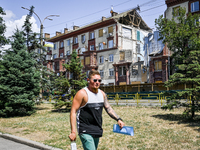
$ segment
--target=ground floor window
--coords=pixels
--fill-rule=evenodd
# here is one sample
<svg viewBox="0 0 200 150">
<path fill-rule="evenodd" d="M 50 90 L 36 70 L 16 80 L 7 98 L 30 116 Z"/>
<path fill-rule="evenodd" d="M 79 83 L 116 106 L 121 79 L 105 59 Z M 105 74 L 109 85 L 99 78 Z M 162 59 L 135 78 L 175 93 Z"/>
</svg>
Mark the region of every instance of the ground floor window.
<svg viewBox="0 0 200 150">
<path fill-rule="evenodd" d="M 109 76 L 114 76 L 114 69 L 109 69 Z"/>
</svg>

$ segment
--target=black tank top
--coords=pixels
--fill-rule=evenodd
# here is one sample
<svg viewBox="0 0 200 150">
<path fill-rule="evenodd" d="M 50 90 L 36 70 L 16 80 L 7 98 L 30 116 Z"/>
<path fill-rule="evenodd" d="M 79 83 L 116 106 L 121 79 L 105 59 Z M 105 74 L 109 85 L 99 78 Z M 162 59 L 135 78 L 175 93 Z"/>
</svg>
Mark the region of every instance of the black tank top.
<svg viewBox="0 0 200 150">
<path fill-rule="evenodd" d="M 86 86 L 84 89 L 86 92 L 88 96 L 88 102 L 78 110 L 77 115 L 77 125 L 78 133 L 81 134 L 89 134 L 93 136 L 94 137 L 101 137 L 103 133 L 102 124 L 102 112 L 104 104 L 104 100 L 103 95 L 100 89 L 98 89 L 98 93 L 94 93 L 90 91 Z"/>
</svg>

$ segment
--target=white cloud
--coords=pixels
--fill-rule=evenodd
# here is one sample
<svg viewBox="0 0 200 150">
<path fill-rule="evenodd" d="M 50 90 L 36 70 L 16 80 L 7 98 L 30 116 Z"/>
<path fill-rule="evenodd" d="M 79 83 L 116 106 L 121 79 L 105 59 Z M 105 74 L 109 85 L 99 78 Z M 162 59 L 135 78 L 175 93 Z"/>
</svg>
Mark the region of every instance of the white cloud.
<svg viewBox="0 0 200 150">
<path fill-rule="evenodd" d="M 3 15 L 3 18 L 5 22 L 6 28 L 5 36 L 8 38 L 8 37 L 12 36 L 16 29 L 19 28 L 17 29 L 22 30 L 22 26 L 24 25 L 24 20 L 25 22 L 26 15 L 22 16 L 20 19 L 16 20 L 15 19 L 15 15 L 12 11 L 8 10 L 5 10 L 6 14 L 7 15 Z M 33 17 L 31 17 L 30 21 L 32 24 L 32 31 L 38 33 L 40 32 L 40 29 L 36 23 L 36 19 Z M 11 46 L 7 45 L 3 47 L 5 48 L 3 49 L 6 49 L 11 48 L 9 47 Z"/>
<path fill-rule="evenodd" d="M 5 21 L 6 26 L 6 30 L 5 35 L 7 37 L 12 36 L 14 32 L 17 28 L 20 30 L 21 30 L 23 25 L 24 25 L 24 20 L 25 22 L 26 15 L 22 16 L 20 19 L 16 20 L 12 19 L 16 16 L 11 12 L 13 11 L 6 11 L 6 13 L 5 17 L 3 17 Z M 35 32 L 39 33 L 40 31 L 40 30 L 37 24 L 36 23 L 36 19 L 33 17 L 31 17 L 30 21 L 32 24 L 32 31 Z"/>
</svg>

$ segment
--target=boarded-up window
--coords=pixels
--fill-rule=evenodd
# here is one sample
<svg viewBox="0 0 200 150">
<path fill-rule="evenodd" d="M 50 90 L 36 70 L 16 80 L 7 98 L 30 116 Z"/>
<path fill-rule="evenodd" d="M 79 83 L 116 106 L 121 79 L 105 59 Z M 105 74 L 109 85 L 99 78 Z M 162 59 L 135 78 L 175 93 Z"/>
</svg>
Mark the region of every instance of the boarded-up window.
<svg viewBox="0 0 200 150">
<path fill-rule="evenodd" d="M 120 60 L 125 60 L 125 52 L 120 52 Z"/>
<path fill-rule="evenodd" d="M 154 65 L 155 65 L 155 71 L 162 70 L 162 61 L 156 61 Z"/>
<path fill-rule="evenodd" d="M 113 33 L 113 26 L 109 27 L 108 28 L 108 33 Z"/>
<path fill-rule="evenodd" d="M 84 59 L 81 60 L 81 65 L 85 66 L 84 65 Z"/>
<path fill-rule="evenodd" d="M 103 35 L 103 29 L 100 29 L 99 32 L 99 37 L 102 37 Z"/>
<path fill-rule="evenodd" d="M 90 57 L 88 56 L 89 57 L 85 57 L 85 65 L 89 65 L 90 63 Z"/>
</svg>

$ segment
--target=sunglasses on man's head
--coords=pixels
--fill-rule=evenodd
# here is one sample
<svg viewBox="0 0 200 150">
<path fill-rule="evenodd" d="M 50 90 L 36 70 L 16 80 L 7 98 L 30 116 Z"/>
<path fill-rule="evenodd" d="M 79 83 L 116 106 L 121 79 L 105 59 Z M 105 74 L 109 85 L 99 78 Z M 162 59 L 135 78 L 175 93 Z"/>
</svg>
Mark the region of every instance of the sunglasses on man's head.
<svg viewBox="0 0 200 150">
<path fill-rule="evenodd" d="M 100 84 L 102 80 L 100 79 L 94 79 L 93 79 L 94 82 L 98 82 L 96 81 L 99 80 L 98 81 Z"/>
</svg>

